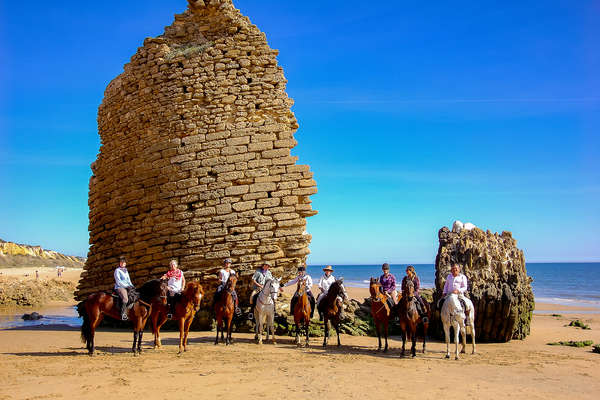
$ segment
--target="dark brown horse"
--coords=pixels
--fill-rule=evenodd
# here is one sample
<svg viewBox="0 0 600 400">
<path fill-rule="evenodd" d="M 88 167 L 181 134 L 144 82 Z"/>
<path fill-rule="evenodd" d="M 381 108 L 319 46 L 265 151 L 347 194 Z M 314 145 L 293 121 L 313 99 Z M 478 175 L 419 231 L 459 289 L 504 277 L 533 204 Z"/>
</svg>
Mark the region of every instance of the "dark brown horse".
<svg viewBox="0 0 600 400">
<path fill-rule="evenodd" d="M 232 331 L 232 321 L 235 310 L 235 303 L 232 292 L 233 294 L 237 282 L 237 278 L 234 274 L 230 275 L 228 280 L 215 303 L 214 308 L 215 316 L 217 323 L 217 330 L 215 342 L 216 346 L 219 341 L 219 332 L 221 332 L 221 340 L 225 342 L 226 345 L 232 344 L 231 329 Z M 227 333 L 226 337 L 224 337 L 224 332 L 225 328 Z"/>
<path fill-rule="evenodd" d="M 423 354 L 426 350 L 426 344 L 429 315 L 430 311 L 427 306 L 425 310 L 428 318 L 427 321 L 423 321 L 417 310 L 415 302 L 419 300 L 415 298 L 414 289 L 414 284 L 409 278 L 406 283 L 406 287 L 402 294 L 402 296 L 397 307 L 400 328 L 402 329 L 402 338 L 403 342 L 402 347 L 402 355 L 405 355 L 405 345 L 407 338 L 412 341 L 411 352 L 412 357 L 416 356 L 417 329 L 420 323 L 423 327 Z"/>
<path fill-rule="evenodd" d="M 301 325 L 304 330 L 306 336 L 305 347 L 309 347 L 309 330 L 311 310 L 311 305 L 308 299 L 306 281 L 303 279 L 299 279 L 297 286 L 296 294 L 298 297 L 293 310 L 294 319 L 296 327 L 296 331 L 295 344 L 299 346 L 301 345 L 300 340 L 300 335 Z"/>
<path fill-rule="evenodd" d="M 374 323 L 378 338 L 378 350 L 381 350 L 382 346 L 381 335 L 383 333 L 385 340 L 385 347 L 383 351 L 387 353 L 388 347 L 388 335 L 389 319 L 391 311 L 390 307 L 387 302 L 387 296 L 384 295 L 381 290 L 381 284 L 377 278 L 370 278 L 370 287 L 369 287 L 371 298 L 371 312 L 373 317 Z"/>
<path fill-rule="evenodd" d="M 329 335 L 329 322 L 330 320 L 335 329 L 337 334 L 337 346 L 341 346 L 340 337 L 340 330 L 339 326 L 341 321 L 342 309 L 342 305 L 338 301 L 338 296 L 345 300 L 348 298 L 343 284 L 343 278 L 335 281 L 330 287 L 326 296 L 319 301 L 318 310 L 323 314 L 324 322 L 324 338 L 323 347 L 327 346 L 327 342 Z"/>
<path fill-rule="evenodd" d="M 121 315 L 118 298 L 108 292 L 97 292 L 89 295 L 87 299 L 79 303 L 77 307 L 78 313 L 83 319 L 83 323 L 81 329 L 81 336 L 82 342 L 86 343 L 86 347 L 90 355 L 94 354 L 95 348 L 94 343 L 95 331 L 105 315 L 117 320 L 121 320 Z M 166 305 L 168 288 L 166 283 L 157 279 L 146 282 L 139 290 L 140 297 L 127 312 L 128 318 L 133 324 L 133 342 L 132 351 L 135 355 L 141 353 L 141 344 L 144 328 L 148 317 L 150 316 L 153 303 L 161 303 Z"/>
<path fill-rule="evenodd" d="M 190 326 L 196 313 L 199 309 L 201 300 L 204 294 L 202 287 L 198 282 L 189 282 L 175 304 L 174 308 L 173 319 L 177 320 L 180 334 L 179 347 L 179 355 L 183 351 L 187 351 L 187 340 Z M 153 303 L 151 315 L 152 329 L 154 336 L 154 348 L 161 348 L 160 332 L 160 328 L 168 320 L 169 308 L 167 305 Z"/>
</svg>

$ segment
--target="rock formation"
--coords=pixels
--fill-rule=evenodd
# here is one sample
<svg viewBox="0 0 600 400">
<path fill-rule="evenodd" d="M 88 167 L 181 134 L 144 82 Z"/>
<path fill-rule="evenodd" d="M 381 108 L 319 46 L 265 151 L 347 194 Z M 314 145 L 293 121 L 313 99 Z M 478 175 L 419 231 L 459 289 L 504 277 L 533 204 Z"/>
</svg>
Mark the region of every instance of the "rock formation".
<svg viewBox="0 0 600 400">
<path fill-rule="evenodd" d="M 514 339 L 523 339 L 529 334 L 531 318 L 534 307 L 534 300 L 531 284 L 532 278 L 528 277 L 523 252 L 516 247 L 516 241 L 509 232 L 496 233 L 484 232 L 478 228 L 453 233 L 446 226 L 439 231 L 439 248 L 436 260 L 436 292 L 434 296 L 435 301 L 441 297 L 444 284 L 452 263 L 458 263 L 469 280 L 468 297 L 474 302 L 476 319 L 475 323 L 477 341 L 505 342 Z M 433 321 L 434 329 L 440 330 L 439 311 Z"/>
<path fill-rule="evenodd" d="M 215 287 L 216 273 L 224 258 L 231 257 L 241 278 L 238 284 L 241 300 L 245 301 L 251 273 L 264 260 L 275 263 L 273 272 L 281 276 L 291 276 L 297 265 L 305 261 L 311 236 L 305 232 L 306 218 L 315 214 L 309 197 L 318 190 L 307 165 L 296 165 L 297 157 L 289 155 L 297 143 L 293 136 L 299 125 L 290 109 L 292 102 L 285 93 L 286 80 L 276 60 L 277 52 L 268 46 L 265 35 L 234 7 L 231 0 L 189 1 L 189 8 L 156 38 L 147 38 L 120 75 L 108 85 L 97 117 L 102 146 L 93 166 L 89 192 L 90 251 L 77 294 L 80 300 L 92 291 L 111 288 L 119 255 L 127 256 L 130 275 L 136 285 L 165 272 L 170 258 L 176 258 L 187 276 L 201 280 L 209 290 Z"/>
<path fill-rule="evenodd" d="M 60 265 L 67 267 L 81 268 L 84 265 L 85 259 L 81 257 L 65 255 L 52 250 L 46 250 L 39 246 L 34 246 L 9 242 L 0 239 L 0 266 L 6 266 L 17 267 L 21 266 L 44 267 L 52 267 Z"/>
</svg>

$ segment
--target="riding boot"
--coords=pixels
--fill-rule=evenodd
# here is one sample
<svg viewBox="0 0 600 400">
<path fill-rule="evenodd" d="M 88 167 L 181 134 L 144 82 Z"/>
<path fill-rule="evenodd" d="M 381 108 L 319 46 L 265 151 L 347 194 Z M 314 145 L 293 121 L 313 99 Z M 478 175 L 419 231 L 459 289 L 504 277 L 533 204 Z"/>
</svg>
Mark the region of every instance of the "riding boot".
<svg viewBox="0 0 600 400">
<path fill-rule="evenodd" d="M 234 299 L 234 303 L 235 307 L 234 310 L 234 314 L 239 317 L 242 313 L 240 307 L 239 309 L 239 304 L 237 294 L 234 290 L 232 294 L 232 295 Z"/>
<path fill-rule="evenodd" d="M 311 307 L 311 313 L 310 315 L 311 319 L 312 319 L 314 315 L 315 305 L 315 300 L 313 296 L 311 295 L 309 299 Z"/>
<path fill-rule="evenodd" d="M 255 319 L 254 318 L 253 312 L 255 308 L 258 294 L 255 294 L 251 299 L 251 306 L 250 311 L 248 315 L 248 318 L 251 320 Z"/>
<path fill-rule="evenodd" d="M 295 305 L 298 299 L 298 297 L 295 293 L 291 300 L 290 307 L 290 313 L 292 314 L 294 313 Z"/>
<path fill-rule="evenodd" d="M 121 319 L 125 321 L 126 320 L 128 320 L 127 311 L 127 304 L 123 302 L 121 302 Z"/>
</svg>

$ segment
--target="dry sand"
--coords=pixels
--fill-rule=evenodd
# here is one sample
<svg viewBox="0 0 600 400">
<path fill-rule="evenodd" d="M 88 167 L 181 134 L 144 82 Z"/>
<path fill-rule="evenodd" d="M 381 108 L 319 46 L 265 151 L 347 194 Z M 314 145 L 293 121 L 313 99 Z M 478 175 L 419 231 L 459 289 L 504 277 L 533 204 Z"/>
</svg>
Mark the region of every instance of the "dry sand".
<svg viewBox="0 0 600 400">
<path fill-rule="evenodd" d="M 596 399 L 600 393 L 600 354 L 593 354 L 590 347 L 578 348 L 549 346 L 545 343 L 561 340 L 592 340 L 600 343 L 600 314 L 585 313 L 591 311 L 562 306 L 572 313 L 557 317 L 540 314 L 534 316 L 531 335 L 525 340 L 501 344 L 478 344 L 478 354 L 470 355 L 470 345 L 460 361 L 444 359 L 445 343 L 429 342 L 427 354 L 418 353 L 416 359 L 400 357 L 399 348 L 401 343 L 396 336 L 390 339 L 391 352 L 384 354 L 376 351 L 377 338 L 342 336 L 342 346 L 322 349 L 322 338 L 311 338 L 311 348 L 297 348 L 289 337 L 277 337 L 277 344 L 255 345 L 250 334 L 234 334 L 235 345 L 213 345 L 214 332 L 192 332 L 188 353 L 177 357 L 178 332 L 163 332 L 163 350 L 151 350 L 151 332 L 144 333 L 144 355 L 135 358 L 129 351 L 132 333 L 122 331 L 101 331 L 97 335 L 98 356 L 88 357 L 80 342 L 78 330 L 64 327 L 42 327 L 34 329 L 0 330 L 0 399 L 101 398 L 185 399 L 193 398 L 244 399 L 283 397 L 287 399 L 326 398 L 360 399 L 419 398 L 498 398 L 557 399 L 561 398 Z M 592 326 L 591 331 L 564 326 L 577 317 Z M 365 297 L 368 290 L 349 288 L 349 295 L 355 298 Z M 557 310 L 557 305 L 538 305 L 538 309 Z"/>
</svg>

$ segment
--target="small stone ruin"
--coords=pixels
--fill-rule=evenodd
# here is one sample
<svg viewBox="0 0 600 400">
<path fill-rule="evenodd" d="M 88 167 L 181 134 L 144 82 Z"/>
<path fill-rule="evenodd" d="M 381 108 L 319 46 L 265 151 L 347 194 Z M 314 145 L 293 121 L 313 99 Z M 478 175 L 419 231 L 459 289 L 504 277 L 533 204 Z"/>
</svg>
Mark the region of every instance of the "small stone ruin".
<svg viewBox="0 0 600 400">
<path fill-rule="evenodd" d="M 457 262 L 468 279 L 468 297 L 473 301 L 475 308 L 475 319 L 476 339 L 485 342 L 506 342 L 512 339 L 523 339 L 529 334 L 531 319 L 534 307 L 534 298 L 531 286 L 532 279 L 527 274 L 523 252 L 518 247 L 510 232 L 495 233 L 485 232 L 476 227 L 469 229 L 455 229 L 451 232 L 446 226 L 439 230 L 439 248 L 436 260 L 436 290 L 434 294 L 434 302 L 441 298 L 444 284 L 453 263 Z M 441 330 L 441 322 L 438 310 L 432 321 L 433 331 L 439 335 Z"/>
<path fill-rule="evenodd" d="M 146 39 L 119 76 L 108 85 L 98 113 L 98 123 L 101 145 L 89 186 L 89 214 L 90 250 L 76 296 L 80 300 L 92 292 L 113 287 L 113 273 L 121 254 L 127 257 L 130 276 L 136 285 L 164 274 L 171 258 L 177 259 L 186 276 L 204 281 L 208 296 L 216 284 L 216 273 L 225 257 L 231 257 L 240 278 L 238 291 L 243 302 L 250 282 L 249 276 L 264 260 L 274 263 L 273 273 L 289 278 L 297 265 L 305 262 L 311 237 L 306 231 L 306 218 L 315 215 L 309 196 L 318 192 L 309 166 L 296 164 L 298 158 L 289 152 L 297 143 L 293 136 L 299 125 L 290 109 L 293 103 L 286 93 L 286 80 L 277 60 L 278 51 L 270 48 L 264 34 L 235 8 L 231 0 L 188 0 L 188 7 L 159 37 Z"/>
</svg>

